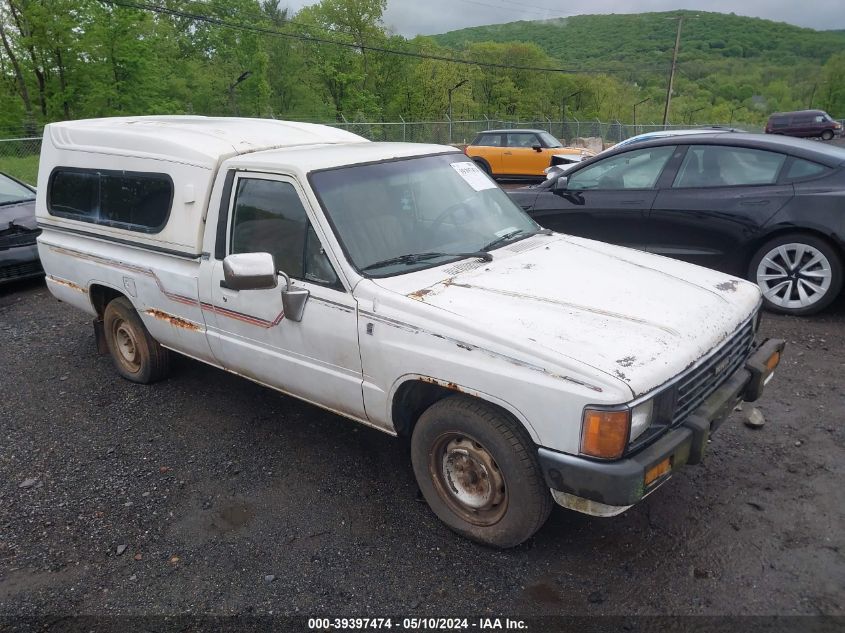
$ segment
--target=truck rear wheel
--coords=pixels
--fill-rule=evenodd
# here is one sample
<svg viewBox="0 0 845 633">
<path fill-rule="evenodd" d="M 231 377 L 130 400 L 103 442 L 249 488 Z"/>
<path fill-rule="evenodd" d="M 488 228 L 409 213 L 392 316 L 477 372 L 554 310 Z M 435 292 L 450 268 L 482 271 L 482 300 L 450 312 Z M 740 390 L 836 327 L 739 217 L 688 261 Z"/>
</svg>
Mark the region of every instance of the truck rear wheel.
<svg viewBox="0 0 845 633">
<path fill-rule="evenodd" d="M 414 429 L 411 442 L 411 456 L 416 479 L 424 497 L 434 513 L 453 531 L 483 544 L 504 548 L 517 546 L 536 533 L 548 518 L 553 502 L 541 471 L 533 442 L 519 423 L 504 412 L 488 403 L 461 395 L 455 395 L 436 402 L 421 415 Z"/>
<path fill-rule="evenodd" d="M 135 383 L 148 384 L 164 379 L 169 374 L 169 352 L 153 339 L 130 302 L 124 297 L 118 297 L 109 302 L 104 313 L 104 332 L 109 351 L 116 369 L 122 377 Z"/>
</svg>

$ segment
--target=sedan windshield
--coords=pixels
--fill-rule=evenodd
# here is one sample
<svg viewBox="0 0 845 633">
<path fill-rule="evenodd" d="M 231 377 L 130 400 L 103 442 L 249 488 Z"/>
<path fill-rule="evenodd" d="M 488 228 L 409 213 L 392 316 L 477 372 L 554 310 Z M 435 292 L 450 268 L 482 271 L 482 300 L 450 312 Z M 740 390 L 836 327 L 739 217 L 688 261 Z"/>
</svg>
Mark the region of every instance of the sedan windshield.
<svg viewBox="0 0 845 633">
<path fill-rule="evenodd" d="M 0 174 L 0 205 L 12 204 L 14 203 L 33 200 L 35 199 L 35 194 L 32 190 L 20 183 L 10 178 Z"/>
<path fill-rule="evenodd" d="M 311 176 L 311 182 L 346 254 L 356 269 L 374 277 L 385 277 L 439 265 L 467 257 L 491 258 L 486 252 L 542 231 L 498 186 L 462 153 L 412 158 L 315 172 Z"/>
</svg>

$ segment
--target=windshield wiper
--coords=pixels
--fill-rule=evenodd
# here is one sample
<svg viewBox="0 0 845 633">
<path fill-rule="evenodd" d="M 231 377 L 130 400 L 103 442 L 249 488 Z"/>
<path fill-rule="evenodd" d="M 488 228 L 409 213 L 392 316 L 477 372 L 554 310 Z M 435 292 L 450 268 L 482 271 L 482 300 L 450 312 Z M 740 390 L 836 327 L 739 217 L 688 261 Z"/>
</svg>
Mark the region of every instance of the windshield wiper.
<svg viewBox="0 0 845 633">
<path fill-rule="evenodd" d="M 419 262 L 442 257 L 469 258 L 479 258 L 485 261 L 492 261 L 493 257 L 490 253 L 481 250 L 475 252 L 457 253 L 435 252 L 414 253 L 397 256 L 376 262 L 366 266 L 361 270 L 365 271 L 397 264 L 402 264 L 411 265 Z"/>
<path fill-rule="evenodd" d="M 531 236 L 540 234 L 547 235 L 551 235 L 553 232 L 549 229 L 541 229 L 534 231 L 527 232 L 522 229 L 518 229 L 513 231 L 506 233 L 487 244 L 478 250 L 487 252 L 488 251 L 516 237 L 521 236 L 526 238 Z"/>
</svg>

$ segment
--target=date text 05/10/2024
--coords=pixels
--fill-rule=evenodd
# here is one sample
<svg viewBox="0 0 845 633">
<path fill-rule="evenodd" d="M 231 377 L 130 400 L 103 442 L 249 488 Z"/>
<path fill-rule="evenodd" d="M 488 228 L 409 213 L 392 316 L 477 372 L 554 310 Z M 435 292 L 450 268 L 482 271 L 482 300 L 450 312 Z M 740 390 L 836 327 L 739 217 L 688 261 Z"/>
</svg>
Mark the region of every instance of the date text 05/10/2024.
<svg viewBox="0 0 845 633">
<path fill-rule="evenodd" d="M 395 629 L 403 630 L 528 630 L 528 625 L 524 620 L 507 618 L 429 618 L 308 618 L 308 629 L 313 630 L 389 630 Z"/>
</svg>

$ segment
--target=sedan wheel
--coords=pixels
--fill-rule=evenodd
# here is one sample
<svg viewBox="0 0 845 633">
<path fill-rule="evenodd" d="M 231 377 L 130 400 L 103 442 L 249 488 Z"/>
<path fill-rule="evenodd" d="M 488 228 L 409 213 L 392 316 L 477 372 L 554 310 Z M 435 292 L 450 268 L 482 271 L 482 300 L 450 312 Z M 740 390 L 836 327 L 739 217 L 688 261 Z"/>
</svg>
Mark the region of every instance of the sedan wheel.
<svg viewBox="0 0 845 633">
<path fill-rule="evenodd" d="M 793 314 L 811 314 L 824 308 L 834 299 L 841 285 L 841 264 L 835 252 L 825 243 L 811 236 L 795 236 L 774 240 L 760 250 L 752 263 L 751 274 L 761 288 L 766 306 L 774 311 Z"/>
</svg>

